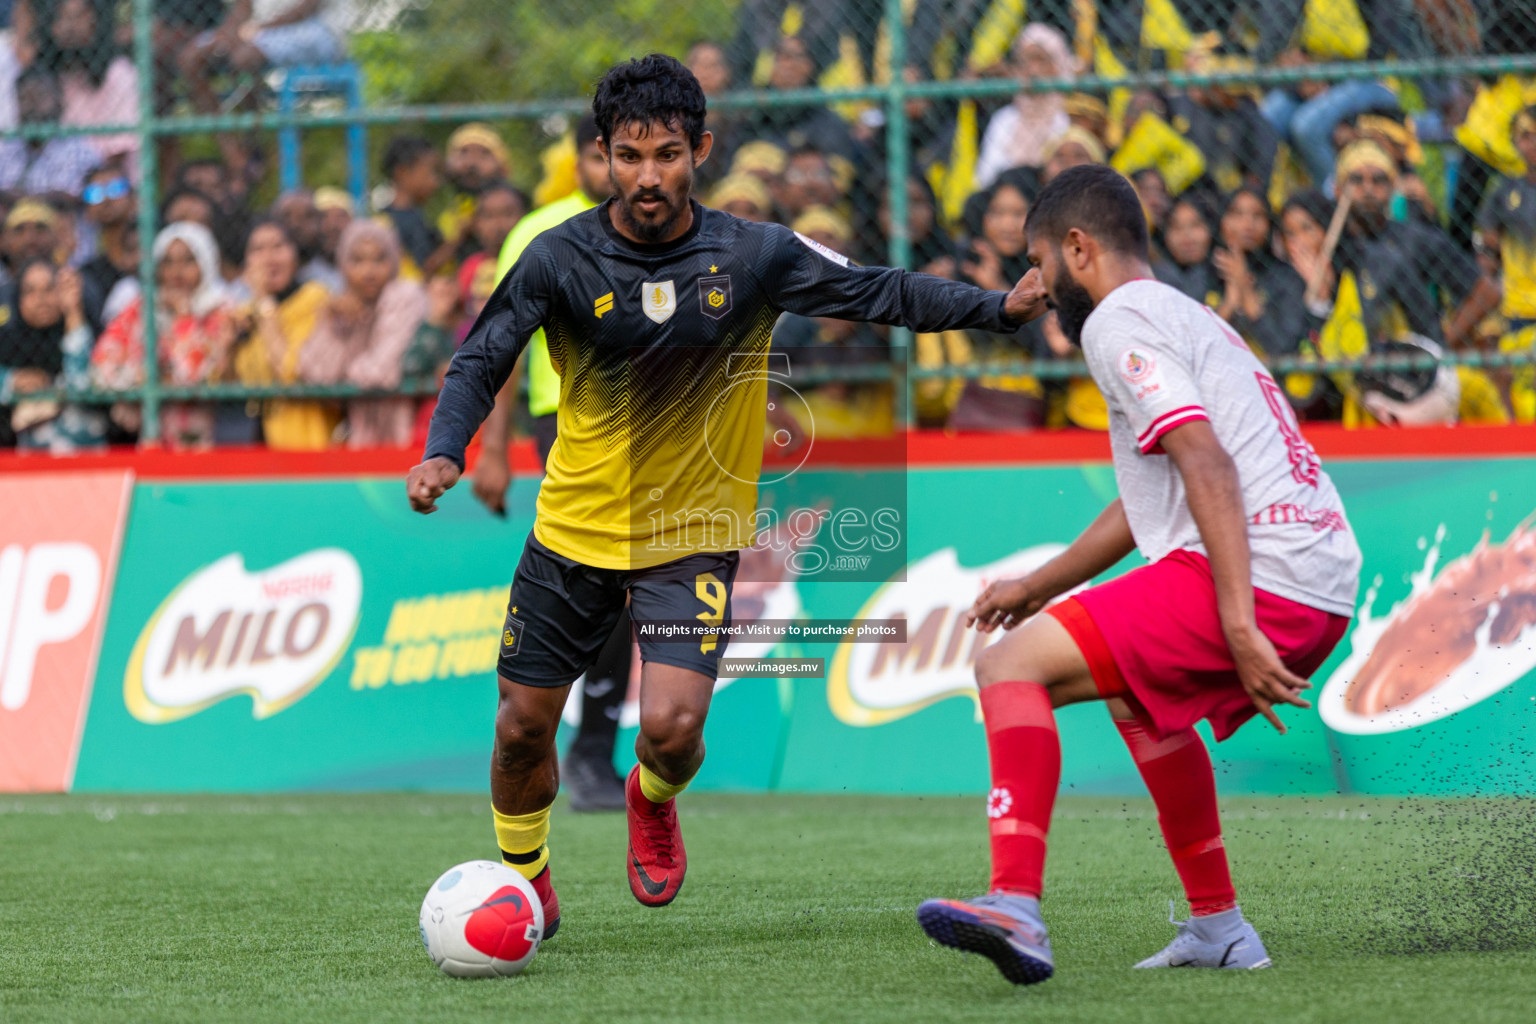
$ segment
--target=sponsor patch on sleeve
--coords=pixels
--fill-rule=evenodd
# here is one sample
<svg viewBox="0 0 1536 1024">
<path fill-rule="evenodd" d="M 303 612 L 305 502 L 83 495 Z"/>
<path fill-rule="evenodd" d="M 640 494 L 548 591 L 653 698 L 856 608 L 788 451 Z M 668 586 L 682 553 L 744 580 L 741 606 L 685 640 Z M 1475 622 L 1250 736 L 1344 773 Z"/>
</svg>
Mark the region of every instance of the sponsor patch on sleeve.
<svg viewBox="0 0 1536 1024">
<path fill-rule="evenodd" d="M 1117 371 L 1131 385 L 1133 397 L 1138 401 L 1143 401 L 1154 396 L 1161 396 L 1162 389 L 1162 375 L 1159 369 L 1156 357 L 1147 349 L 1132 347 L 1123 351 L 1117 359 Z"/>
<path fill-rule="evenodd" d="M 849 266 L 850 262 L 848 258 L 806 236 L 804 233 L 795 232 L 796 237 L 804 244 L 827 259 L 845 268 Z"/>
<path fill-rule="evenodd" d="M 1121 353 L 1119 360 L 1119 370 L 1126 380 L 1133 384 L 1139 384 L 1146 380 L 1155 372 L 1156 366 L 1155 358 L 1151 354 L 1135 348 L 1130 348 Z"/>
</svg>

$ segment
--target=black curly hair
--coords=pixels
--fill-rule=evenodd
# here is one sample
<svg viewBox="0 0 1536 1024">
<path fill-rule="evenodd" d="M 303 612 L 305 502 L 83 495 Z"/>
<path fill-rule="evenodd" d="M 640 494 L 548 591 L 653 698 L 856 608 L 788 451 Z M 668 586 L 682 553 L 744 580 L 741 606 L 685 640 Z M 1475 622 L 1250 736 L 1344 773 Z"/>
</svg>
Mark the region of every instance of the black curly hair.
<svg viewBox="0 0 1536 1024">
<path fill-rule="evenodd" d="M 1147 223 L 1138 197 L 1129 181 L 1109 166 L 1091 164 L 1066 169 L 1036 196 L 1025 227 L 1032 236 L 1058 245 L 1070 229 L 1076 228 L 1094 237 L 1111 251 L 1147 259 L 1149 240 Z"/>
<path fill-rule="evenodd" d="M 702 89 L 692 72 L 674 57 L 659 52 L 616 65 L 610 69 L 598 85 L 593 102 L 593 114 L 604 139 L 611 139 L 616 127 L 635 124 L 641 133 L 654 122 L 686 135 L 691 149 L 701 145 L 705 128 L 706 99 Z"/>
<path fill-rule="evenodd" d="M 424 137 L 407 135 L 394 138 L 388 144 L 382 158 L 382 170 L 385 176 L 392 179 L 396 171 L 410 167 L 430 153 L 434 152 L 436 148 L 432 142 Z"/>
</svg>

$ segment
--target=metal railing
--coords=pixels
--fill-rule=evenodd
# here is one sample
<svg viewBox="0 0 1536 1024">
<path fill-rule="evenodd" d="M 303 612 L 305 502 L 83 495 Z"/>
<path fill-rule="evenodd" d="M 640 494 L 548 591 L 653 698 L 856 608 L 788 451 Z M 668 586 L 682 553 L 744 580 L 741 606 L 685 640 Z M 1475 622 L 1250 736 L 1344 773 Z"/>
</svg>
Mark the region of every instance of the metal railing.
<svg viewBox="0 0 1536 1024">
<path fill-rule="evenodd" d="M 1119 77 L 1040 78 L 1023 85 L 1014 78 L 962 78 L 905 82 L 901 74 L 889 74 L 889 83 L 837 89 L 735 89 L 711 99 L 712 106 L 725 110 L 748 111 L 855 103 L 879 104 L 884 118 L 886 199 L 890 212 L 886 254 L 892 266 L 912 265 L 907 186 L 914 143 L 906 107 L 908 99 L 945 100 L 1004 98 L 1024 92 L 1106 94 L 1119 89 L 1180 89 L 1217 86 L 1283 86 L 1300 82 L 1332 83 L 1383 78 L 1422 79 L 1536 73 L 1536 53 L 1445 57 L 1433 59 L 1352 61 L 1198 74 L 1173 70 L 1134 71 Z M 367 125 L 440 124 L 474 120 L 507 121 L 578 115 L 591 105 L 588 96 L 518 101 L 375 105 L 361 110 L 160 115 L 157 111 L 157 69 L 153 42 L 155 0 L 132 0 L 133 58 L 137 71 L 140 117 L 135 123 L 97 126 L 23 125 L 0 134 L 2 138 L 46 139 L 58 136 L 133 133 L 139 138 L 139 282 L 146 309 L 153 309 L 156 286 L 152 249 L 156 235 L 160 190 L 157 143 L 165 137 Z M 145 370 L 141 387 L 120 391 L 53 389 L 32 395 L 86 404 L 134 401 L 143 403 L 142 440 L 153 445 L 158 439 L 160 405 L 185 399 L 232 400 L 289 397 L 344 399 L 384 394 L 426 396 L 436 392 L 433 380 L 407 380 L 397 389 L 379 393 L 348 386 L 211 384 L 173 388 L 160 380 L 155 316 L 142 317 Z M 1028 374 L 1047 381 L 1085 375 L 1081 362 L 1036 360 L 969 366 L 913 367 L 910 360 L 911 333 L 899 328 L 890 334 L 893 367 L 856 366 L 812 371 L 805 381 L 903 379 L 908 385 L 898 391 L 898 422 L 910 421 L 912 381 Z M 1271 361 L 1275 372 L 1329 373 L 1365 369 L 1425 369 L 1444 364 L 1494 368 L 1532 365 L 1532 353 L 1449 352 L 1443 359 L 1398 356 L 1324 361 L 1287 357 Z M 882 29 L 888 44 L 887 67 L 906 67 L 909 42 L 903 0 L 882 0 Z"/>
</svg>

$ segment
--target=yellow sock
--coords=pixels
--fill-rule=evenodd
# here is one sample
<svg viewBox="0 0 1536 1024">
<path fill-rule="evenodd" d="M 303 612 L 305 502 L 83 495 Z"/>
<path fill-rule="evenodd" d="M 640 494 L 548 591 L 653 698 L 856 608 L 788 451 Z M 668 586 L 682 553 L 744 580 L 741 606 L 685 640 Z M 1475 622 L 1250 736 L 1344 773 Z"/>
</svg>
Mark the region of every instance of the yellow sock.
<svg viewBox="0 0 1536 1024">
<path fill-rule="evenodd" d="M 691 779 L 678 784 L 669 783 L 649 769 L 645 764 L 641 763 L 639 767 L 639 785 L 643 795 L 654 803 L 663 803 L 673 798 L 686 789 Z"/>
<path fill-rule="evenodd" d="M 552 804 L 534 812 L 522 815 L 507 815 L 493 809 L 495 830 L 503 862 L 531 880 L 544 870 L 549 860 L 547 840 L 550 829 L 549 817 Z"/>
</svg>

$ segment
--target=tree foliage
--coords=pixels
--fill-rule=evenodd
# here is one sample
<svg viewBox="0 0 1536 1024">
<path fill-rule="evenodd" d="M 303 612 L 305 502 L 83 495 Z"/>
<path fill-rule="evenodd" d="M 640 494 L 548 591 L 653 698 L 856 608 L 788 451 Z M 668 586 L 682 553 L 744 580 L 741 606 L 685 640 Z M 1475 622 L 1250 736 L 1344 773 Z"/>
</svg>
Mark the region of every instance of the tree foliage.
<svg viewBox="0 0 1536 1024">
<path fill-rule="evenodd" d="M 614 62 L 658 50 L 682 56 L 690 44 L 706 37 L 726 41 L 734 34 L 735 0 L 561 0 L 488 4 L 480 0 L 435 0 L 403 13 L 397 31 L 363 33 L 354 38 L 353 54 L 366 68 L 369 104 L 485 102 L 588 97 L 598 79 Z"/>
</svg>

